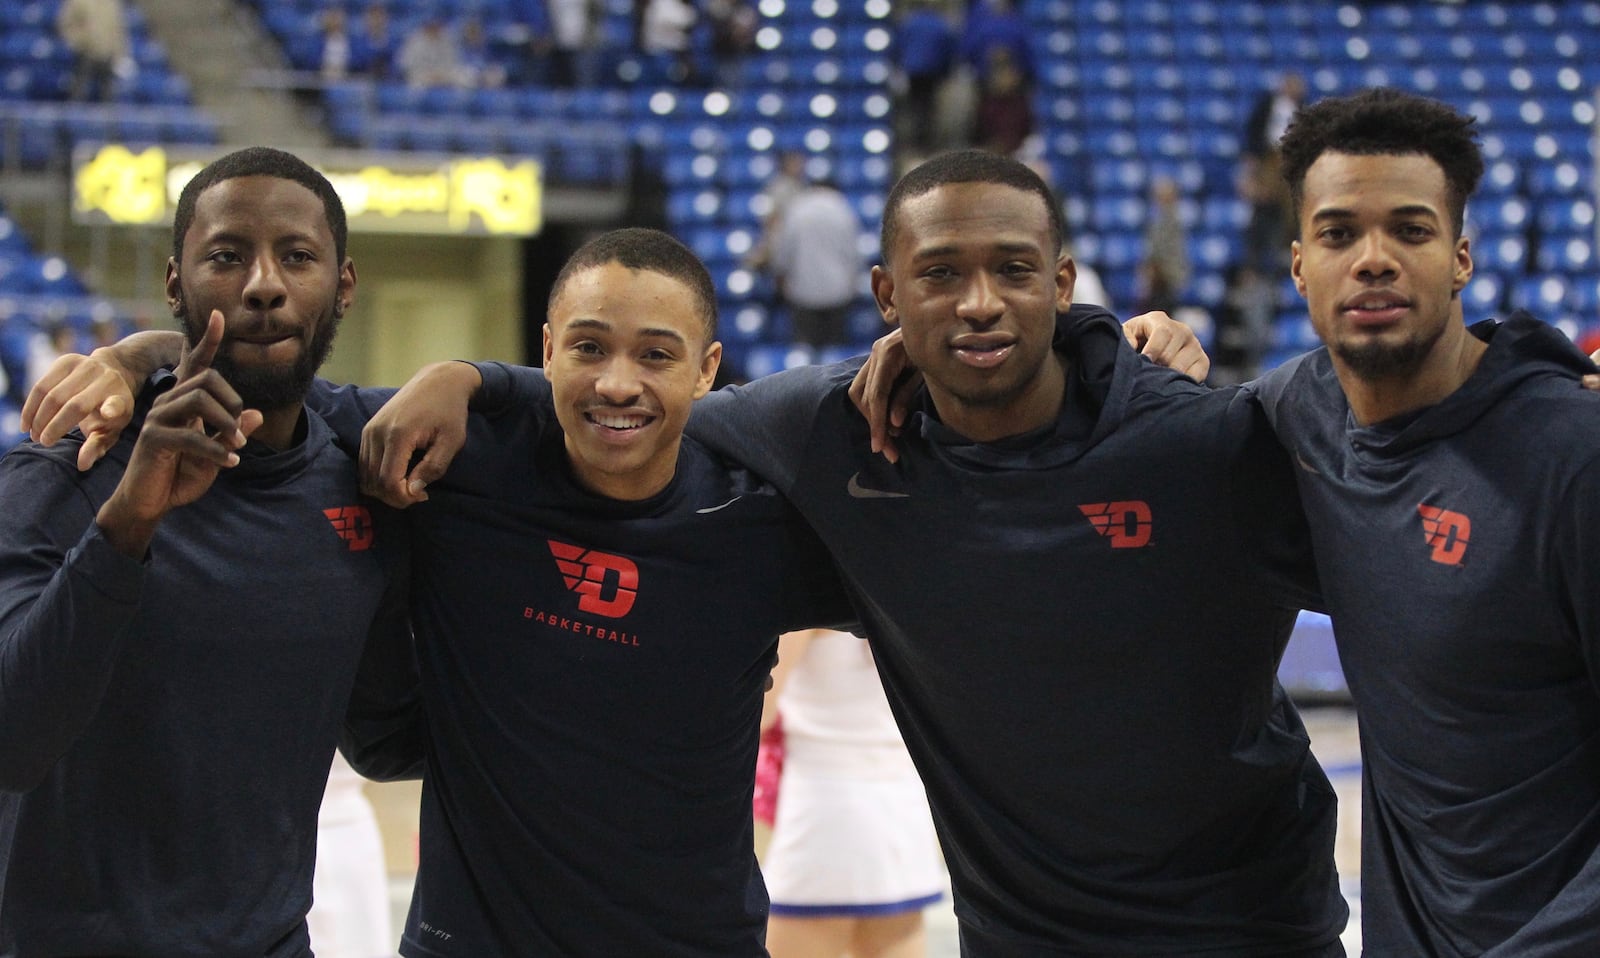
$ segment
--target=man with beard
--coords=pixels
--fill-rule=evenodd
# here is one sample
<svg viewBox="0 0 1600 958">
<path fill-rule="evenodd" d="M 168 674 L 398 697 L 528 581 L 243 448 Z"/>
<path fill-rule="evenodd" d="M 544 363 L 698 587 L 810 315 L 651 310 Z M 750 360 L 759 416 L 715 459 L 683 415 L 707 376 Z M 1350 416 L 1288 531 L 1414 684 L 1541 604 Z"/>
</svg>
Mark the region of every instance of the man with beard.
<svg viewBox="0 0 1600 958">
<path fill-rule="evenodd" d="M 351 458 L 301 400 L 355 291 L 343 209 L 329 182 L 291 154 L 257 148 L 231 154 L 206 167 L 181 193 L 167 278 L 168 300 L 193 349 L 153 402 L 141 399 L 142 430 L 113 442 L 92 469 L 77 472 L 81 435 L 50 449 L 25 443 L 0 462 L 0 953 L 21 958 L 92 954 L 125 956 L 310 955 L 304 918 L 310 904 L 317 815 L 331 758 L 363 659 L 389 661 L 407 652 L 409 636 L 399 595 L 402 543 L 358 492 Z"/>
<path fill-rule="evenodd" d="M 1463 209 L 1484 168 L 1471 119 L 1438 102 L 1389 90 L 1372 90 L 1301 109 L 1281 141 L 1284 173 L 1299 223 L 1290 269 L 1325 347 L 1287 364 L 1256 385 L 1283 445 L 1292 453 L 1343 666 L 1360 719 L 1363 761 L 1362 884 L 1363 942 L 1367 955 L 1600 955 L 1600 575 L 1596 507 L 1600 502 L 1600 397 L 1575 387 L 1594 367 L 1561 332 L 1523 313 L 1466 327 L 1460 293 L 1474 272 Z"/>
</svg>

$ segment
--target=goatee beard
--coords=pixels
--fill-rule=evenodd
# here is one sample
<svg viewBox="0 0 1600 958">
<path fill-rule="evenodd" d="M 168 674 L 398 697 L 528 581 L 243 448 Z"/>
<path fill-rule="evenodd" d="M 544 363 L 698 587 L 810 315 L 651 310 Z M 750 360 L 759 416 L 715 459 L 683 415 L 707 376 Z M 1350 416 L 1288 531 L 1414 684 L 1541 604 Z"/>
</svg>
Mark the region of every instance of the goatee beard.
<svg viewBox="0 0 1600 958">
<path fill-rule="evenodd" d="M 341 319 L 330 310 L 322 315 L 309 347 L 303 350 L 293 363 L 268 367 L 256 366 L 242 367 L 234 363 L 231 354 L 232 338 L 225 334 L 211 365 L 239 395 L 245 407 L 264 411 L 301 405 L 318 371 L 331 353 Z M 204 334 L 205 324 L 190 314 L 184 317 L 185 336 L 192 349 Z"/>
<path fill-rule="evenodd" d="M 1426 354 L 1428 345 L 1414 341 L 1408 341 L 1399 345 L 1371 344 L 1356 346 L 1341 344 L 1334 347 L 1334 351 L 1340 359 L 1358 378 L 1369 381 L 1384 380 L 1409 375 L 1419 368 Z"/>
</svg>

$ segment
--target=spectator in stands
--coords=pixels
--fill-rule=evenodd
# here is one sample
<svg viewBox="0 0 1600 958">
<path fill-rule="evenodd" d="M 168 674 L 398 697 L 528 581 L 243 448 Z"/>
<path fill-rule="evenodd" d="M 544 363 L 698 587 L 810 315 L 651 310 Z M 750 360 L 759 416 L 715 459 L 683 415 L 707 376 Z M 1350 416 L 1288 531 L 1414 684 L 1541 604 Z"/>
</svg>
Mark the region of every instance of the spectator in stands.
<svg viewBox="0 0 1600 958">
<path fill-rule="evenodd" d="M 1000 48 L 1009 54 L 1011 64 L 1021 71 L 1024 86 L 1031 89 L 1035 83 L 1037 72 L 1032 47 L 1031 29 L 1026 20 L 1017 10 L 1013 0 L 979 0 L 970 8 L 961 47 L 962 58 L 975 72 L 977 82 L 981 90 L 995 61 L 990 58 L 993 50 Z"/>
<path fill-rule="evenodd" d="M 950 23 L 939 9 L 936 0 L 912 0 L 897 27 L 894 46 L 899 85 L 903 90 L 897 112 L 901 118 L 902 140 L 918 155 L 926 155 L 934 148 L 935 104 L 940 87 L 950 76 L 956 62 L 957 41 Z"/>
<path fill-rule="evenodd" d="M 1218 314 L 1212 373 L 1209 381 L 1215 385 L 1229 385 L 1249 381 L 1260 374 L 1262 358 L 1270 342 L 1278 304 L 1277 283 L 1259 273 L 1247 263 L 1238 263 L 1228 271 L 1223 302 Z"/>
<path fill-rule="evenodd" d="M 1263 275 L 1278 276 L 1287 268 L 1290 243 L 1293 239 L 1293 212 L 1289 206 L 1288 191 L 1280 174 L 1281 166 L 1277 145 L 1291 118 L 1304 100 L 1306 91 L 1304 80 L 1298 73 L 1285 73 L 1274 89 L 1261 94 L 1246 123 L 1239 190 L 1251 205 L 1251 216 L 1245 239 L 1246 258 L 1254 269 Z"/>
<path fill-rule="evenodd" d="M 1114 305 L 1096 268 L 1086 260 L 1074 257 L 1076 272 L 1073 293 L 1073 302 L 1079 304 L 1090 304 L 1100 306 L 1108 312 L 1114 312 Z M 1063 245 L 1063 252 L 1069 256 L 1073 256 L 1070 245 Z"/>
<path fill-rule="evenodd" d="M 480 18 L 472 15 L 462 23 L 460 35 L 461 39 L 460 46 L 461 63 L 459 81 L 462 86 L 481 88 L 496 88 L 504 85 L 507 77 L 507 69 L 493 53 L 487 33 Z"/>
<path fill-rule="evenodd" d="M 56 26 L 60 37 L 76 58 L 71 96 L 75 100 L 103 101 L 110 98 L 115 77 L 132 73 L 133 64 L 125 14 L 121 0 L 64 0 L 58 12 Z"/>
<path fill-rule="evenodd" d="M 978 148 L 1017 158 L 1028 137 L 1034 133 L 1034 118 L 1031 93 L 1023 74 L 1008 48 L 1000 45 L 989 48 L 987 56 L 988 65 L 982 76 L 975 118 L 973 142 Z"/>
<path fill-rule="evenodd" d="M 780 155 L 778 168 L 763 187 L 762 194 L 765 210 L 763 214 L 763 232 L 760 240 L 744 261 L 747 266 L 754 269 L 765 269 L 770 260 L 772 244 L 783 210 L 807 185 L 805 170 L 806 157 L 804 152 L 797 150 L 786 150 Z"/>
<path fill-rule="evenodd" d="M 397 64 L 408 85 L 415 88 L 441 87 L 459 85 L 462 74 L 462 59 L 460 47 L 441 16 L 430 15 L 407 37 L 398 54 Z"/>
<path fill-rule="evenodd" d="M 559 87 L 585 87 L 597 84 L 599 77 L 599 63 L 600 23 L 605 11 L 598 0 L 539 0 L 545 7 L 544 16 L 548 23 L 548 34 L 535 40 L 535 54 L 547 58 L 548 68 L 546 75 L 548 84 Z"/>
<path fill-rule="evenodd" d="M 116 320 L 111 318 L 99 318 L 92 321 L 90 329 L 90 349 L 113 345 L 121 337 L 122 333 Z"/>
<path fill-rule="evenodd" d="M 704 9 L 711 31 L 711 51 L 717 63 L 718 80 L 723 86 L 734 87 L 740 83 L 740 70 L 745 56 L 755 49 L 755 37 L 760 15 L 747 0 L 705 0 Z"/>
<path fill-rule="evenodd" d="M 654 62 L 657 77 L 673 83 L 681 83 L 691 80 L 694 74 L 691 52 L 691 31 L 698 17 L 694 7 L 683 0 L 645 0 L 640 23 L 639 44 L 642 53 Z"/>
<path fill-rule="evenodd" d="M 322 19 L 322 41 L 319 62 L 319 74 L 325 82 L 336 82 L 345 78 L 352 70 L 353 45 L 351 36 L 348 31 L 346 14 L 342 9 L 335 7 L 324 12 Z"/>
<path fill-rule="evenodd" d="M 380 1 L 367 7 L 363 17 L 363 31 L 352 36 L 352 46 L 350 72 L 365 74 L 379 80 L 386 79 L 394 70 L 398 42 L 391 29 L 387 9 Z"/>
<path fill-rule="evenodd" d="M 863 287 L 867 269 L 859 248 L 862 229 L 858 216 L 842 193 L 829 181 L 821 180 L 800 191 L 784 208 L 773 236 L 769 268 L 777 284 L 780 298 L 789 309 L 794 342 L 820 348 L 848 341 L 847 327 L 850 311 Z"/>
<path fill-rule="evenodd" d="M 1180 304 L 1180 298 L 1188 282 L 1190 267 L 1187 251 L 1187 234 L 1179 212 L 1179 191 L 1177 183 L 1169 177 L 1157 177 L 1151 187 L 1151 207 L 1144 233 L 1144 250 L 1139 272 L 1141 291 L 1140 312 L 1153 311 L 1174 312 Z"/>
</svg>

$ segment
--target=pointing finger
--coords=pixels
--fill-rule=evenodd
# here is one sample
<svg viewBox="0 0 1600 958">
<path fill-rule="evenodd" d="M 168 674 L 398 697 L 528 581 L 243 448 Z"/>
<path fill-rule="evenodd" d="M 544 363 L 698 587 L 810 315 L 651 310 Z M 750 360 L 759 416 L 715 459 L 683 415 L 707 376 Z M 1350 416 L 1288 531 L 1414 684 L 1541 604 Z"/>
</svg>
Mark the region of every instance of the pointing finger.
<svg viewBox="0 0 1600 958">
<path fill-rule="evenodd" d="M 205 331 L 198 343 L 185 349 L 184 358 L 175 371 L 180 382 L 210 368 L 213 362 L 223 337 L 224 319 L 221 311 L 213 309 L 208 319 Z"/>
</svg>

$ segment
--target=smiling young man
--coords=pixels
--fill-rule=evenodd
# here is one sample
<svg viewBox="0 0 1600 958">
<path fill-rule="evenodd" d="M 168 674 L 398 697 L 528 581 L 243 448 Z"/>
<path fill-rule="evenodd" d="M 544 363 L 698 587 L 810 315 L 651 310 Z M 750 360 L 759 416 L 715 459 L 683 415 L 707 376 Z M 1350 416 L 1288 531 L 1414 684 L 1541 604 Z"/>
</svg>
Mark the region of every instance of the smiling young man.
<svg viewBox="0 0 1600 958">
<path fill-rule="evenodd" d="M 762 696 L 780 631 L 854 619 L 827 554 L 776 489 L 682 436 L 691 408 L 709 389 L 719 363 L 714 288 L 705 267 L 679 241 L 654 230 L 624 229 L 601 235 L 573 253 L 552 287 L 544 343 L 545 371 L 514 382 L 496 365 L 481 367 L 504 401 L 471 419 L 465 449 L 408 515 L 414 539 L 413 601 L 428 741 L 417 880 L 401 951 L 416 958 L 540 955 L 762 956 L 768 898 L 753 853 L 752 798 Z M 436 378 L 478 377 L 466 364 L 448 363 L 420 372 L 368 428 L 379 437 Z"/>
<path fill-rule="evenodd" d="M 1295 712 L 1273 677 L 1298 606 L 1315 601 L 1289 466 L 1253 405 L 1142 361 L 1103 310 L 1071 307 L 1074 268 L 1061 251 L 1061 219 L 1047 187 L 1023 164 L 975 150 L 942 155 L 905 174 L 888 196 L 873 294 L 927 382 L 891 465 L 870 451 L 868 427 L 846 395 L 860 362 L 793 370 L 707 397 L 689 432 L 769 477 L 820 533 L 856 594 L 890 702 L 927 789 L 951 873 L 964 955 L 983 958 L 1078 954 L 1338 955 L 1346 913 L 1331 860 L 1335 802 Z"/>
<path fill-rule="evenodd" d="M 200 171 L 180 196 L 167 284 L 169 302 L 194 348 L 168 389 L 141 411 L 142 431 L 113 442 L 92 469 L 76 471 L 81 435 L 50 449 L 25 443 L 0 461 L 0 711 L 0 955 L 33 958 L 60 956 L 310 956 L 304 917 L 310 905 L 318 806 L 364 648 L 379 656 L 408 648 L 397 542 L 358 493 L 350 455 L 335 446 L 330 428 L 300 401 L 355 290 L 342 207 L 327 180 L 288 153 L 253 148 L 228 155 Z"/>
<path fill-rule="evenodd" d="M 1282 140 L 1284 172 L 1300 220 L 1291 271 L 1325 347 L 1287 364 L 1256 385 L 1284 445 L 1294 456 L 1343 667 L 1360 717 L 1363 758 L 1362 899 L 1364 949 L 1370 956 L 1574 956 L 1600 954 L 1600 546 L 1595 537 L 1600 490 L 1600 397 L 1576 387 L 1594 367 L 1560 332 L 1527 315 L 1465 326 L 1460 295 L 1474 268 L 1462 229 L 1465 205 L 1483 169 L 1471 119 L 1438 102 L 1389 90 L 1374 90 L 1302 108 Z"/>
</svg>

